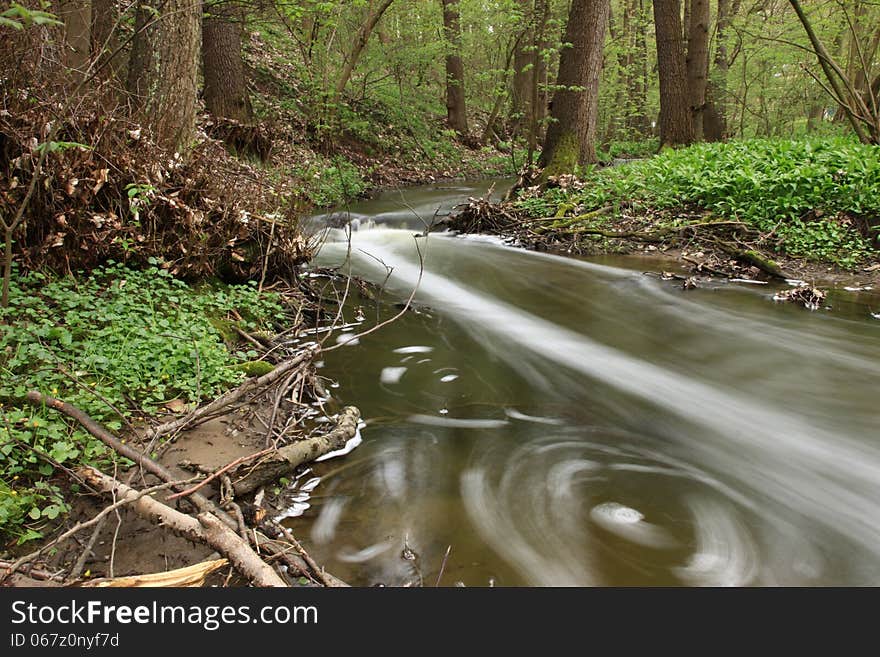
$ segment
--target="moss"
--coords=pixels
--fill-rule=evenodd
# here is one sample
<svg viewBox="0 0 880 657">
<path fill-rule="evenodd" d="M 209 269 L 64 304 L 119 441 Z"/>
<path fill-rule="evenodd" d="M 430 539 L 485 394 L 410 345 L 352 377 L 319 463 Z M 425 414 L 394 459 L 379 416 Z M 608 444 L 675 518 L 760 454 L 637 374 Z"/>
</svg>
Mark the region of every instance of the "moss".
<svg viewBox="0 0 880 657">
<path fill-rule="evenodd" d="M 256 361 L 250 361 L 242 363 L 236 366 L 237 369 L 245 373 L 250 378 L 262 376 L 274 370 L 274 365 L 265 361 L 258 360 Z"/>
<path fill-rule="evenodd" d="M 230 345 L 236 344 L 238 340 L 238 335 L 234 329 L 234 323 L 228 320 L 214 317 L 209 317 L 208 322 L 218 331 L 224 342 Z"/>
<path fill-rule="evenodd" d="M 544 183 L 550 176 L 557 176 L 574 173 L 576 167 L 578 163 L 580 152 L 577 134 L 573 132 L 565 132 L 560 137 L 541 176 L 540 182 Z"/>
</svg>

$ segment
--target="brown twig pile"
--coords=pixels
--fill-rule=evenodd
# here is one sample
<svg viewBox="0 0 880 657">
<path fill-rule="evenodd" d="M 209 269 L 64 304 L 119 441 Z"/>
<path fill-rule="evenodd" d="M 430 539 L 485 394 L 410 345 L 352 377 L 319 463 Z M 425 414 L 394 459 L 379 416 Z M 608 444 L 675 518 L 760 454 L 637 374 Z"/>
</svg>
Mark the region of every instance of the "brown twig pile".
<svg viewBox="0 0 880 657">
<path fill-rule="evenodd" d="M 298 265 L 311 257 L 311 246 L 301 235 L 288 189 L 270 179 L 262 168 L 230 154 L 223 142 L 240 154 L 249 152 L 264 160 L 272 146 L 267 134 L 258 127 L 249 129 L 202 117 L 201 124 L 213 137 L 200 130 L 197 144 L 185 157 L 161 150 L 138 122 L 137 114 L 120 102 L 115 82 L 98 77 L 82 87 L 71 88 L 70 73 L 59 66 L 52 41 L 24 43 L 25 36 L 7 40 L 0 46 L 0 172 L 0 214 L 12 217 L 21 206 L 33 177 L 37 176 L 35 191 L 25 207 L 24 221 L 16 233 L 15 259 L 24 268 L 48 267 L 60 272 L 94 268 L 110 259 L 139 265 L 153 257 L 174 274 L 192 279 L 215 275 L 227 280 L 293 278 Z M 37 167 L 41 151 L 46 151 L 42 167 Z M 20 63 L 25 45 L 31 55 Z"/>
</svg>

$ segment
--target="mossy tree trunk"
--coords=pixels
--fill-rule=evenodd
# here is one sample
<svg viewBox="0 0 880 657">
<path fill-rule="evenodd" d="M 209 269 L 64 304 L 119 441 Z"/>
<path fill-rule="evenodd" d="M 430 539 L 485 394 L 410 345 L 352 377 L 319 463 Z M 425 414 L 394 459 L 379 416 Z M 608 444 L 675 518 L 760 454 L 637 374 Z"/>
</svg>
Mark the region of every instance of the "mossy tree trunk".
<svg viewBox="0 0 880 657">
<path fill-rule="evenodd" d="M 539 163 L 544 169 L 544 177 L 574 172 L 576 165 L 596 162 L 595 141 L 598 110 L 598 87 L 602 64 L 604 39 L 610 11 L 610 2 L 606 0 L 572 0 L 564 41 L 572 46 L 563 50 L 560 59 L 557 87 L 551 105 L 551 117 Z"/>
</svg>

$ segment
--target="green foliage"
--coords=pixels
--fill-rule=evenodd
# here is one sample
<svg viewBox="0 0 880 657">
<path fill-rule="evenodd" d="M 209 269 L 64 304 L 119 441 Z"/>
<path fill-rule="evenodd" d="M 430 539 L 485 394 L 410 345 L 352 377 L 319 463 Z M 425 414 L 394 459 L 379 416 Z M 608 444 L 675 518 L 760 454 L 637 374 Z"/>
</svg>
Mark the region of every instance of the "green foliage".
<svg viewBox="0 0 880 657">
<path fill-rule="evenodd" d="M 29 9 L 17 3 L 13 2 L 9 8 L 0 13 L 0 27 L 9 27 L 13 29 L 20 30 L 33 25 L 42 26 L 63 26 L 63 23 L 57 20 L 54 14 L 38 10 Z"/>
<path fill-rule="evenodd" d="M 779 140 L 757 139 L 715 144 L 700 144 L 680 150 L 668 150 L 655 157 L 595 172 L 581 190 L 553 190 L 540 199 L 526 198 L 519 201 L 519 206 L 533 216 L 552 216 L 561 203 L 573 203 L 583 212 L 626 201 L 637 209 L 666 209 L 687 206 L 708 210 L 716 216 L 744 221 L 776 239 L 778 250 L 789 255 L 833 262 L 844 267 L 854 267 L 870 254 L 871 246 L 852 224 L 857 219 L 875 227 L 880 221 L 880 148 L 860 144 L 850 139 Z"/>
<path fill-rule="evenodd" d="M 338 157 L 329 162 L 322 159 L 294 172 L 307 182 L 305 192 L 311 202 L 320 207 L 327 207 L 343 203 L 359 197 L 366 189 L 367 184 L 362 177 L 358 168 L 349 161 L 342 157 Z"/>
<path fill-rule="evenodd" d="M 650 138 L 652 139 L 632 140 L 624 140 L 614 141 L 604 147 L 597 150 L 597 155 L 600 162 L 610 162 L 617 158 L 642 158 L 651 157 L 659 151 L 659 138 Z"/>
<path fill-rule="evenodd" d="M 27 406 L 20 401 L 31 388 L 64 399 L 114 431 L 121 430 L 123 421 L 110 407 L 111 403 L 127 416 L 153 413 L 173 398 L 192 403 L 215 396 L 246 376 L 237 365 L 254 359 L 255 351 L 240 351 L 230 354 L 210 319 L 221 318 L 234 309 L 244 318 L 243 328 L 256 331 L 283 312 L 276 295 L 260 294 L 254 285 L 192 288 L 156 266 L 138 272 L 113 263 L 87 276 L 52 279 L 35 272 L 14 281 L 10 291 L 10 307 L 1 318 L 6 324 L 0 337 L 0 524 L 4 533 L 21 541 L 38 537 L 43 526 L 66 511 L 52 462 L 64 465 L 103 464 L 111 457 L 104 445 L 54 411 Z"/>
</svg>

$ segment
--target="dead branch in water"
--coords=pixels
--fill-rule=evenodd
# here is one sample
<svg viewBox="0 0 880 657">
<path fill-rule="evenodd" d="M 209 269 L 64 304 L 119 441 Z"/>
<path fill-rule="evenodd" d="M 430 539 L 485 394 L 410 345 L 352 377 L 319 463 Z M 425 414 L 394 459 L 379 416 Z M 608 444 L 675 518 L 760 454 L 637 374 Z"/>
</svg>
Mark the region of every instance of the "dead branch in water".
<svg viewBox="0 0 880 657">
<path fill-rule="evenodd" d="M 358 409 L 350 406 L 343 409 L 339 414 L 335 428 L 328 433 L 292 443 L 279 449 L 271 451 L 253 466 L 239 466 L 230 474 L 236 496 L 244 495 L 291 472 L 304 463 L 314 460 L 325 454 L 342 448 L 356 434 L 360 413 Z"/>
</svg>

